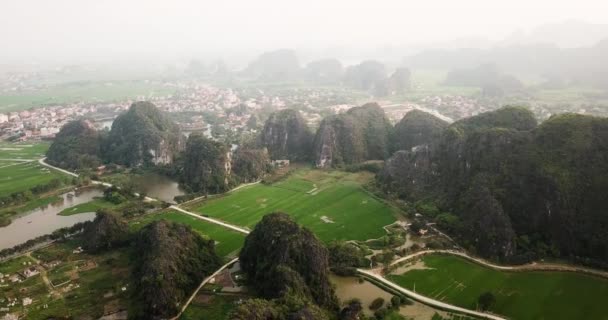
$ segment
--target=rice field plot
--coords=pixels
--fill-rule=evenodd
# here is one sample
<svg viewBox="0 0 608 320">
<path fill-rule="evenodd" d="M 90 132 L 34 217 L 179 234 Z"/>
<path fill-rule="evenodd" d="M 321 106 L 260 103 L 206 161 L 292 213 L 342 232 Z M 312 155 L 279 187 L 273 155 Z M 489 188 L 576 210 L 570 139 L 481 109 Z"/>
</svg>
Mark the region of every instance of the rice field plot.
<svg viewBox="0 0 608 320">
<path fill-rule="evenodd" d="M 16 192 L 28 190 L 34 186 L 49 183 L 52 179 L 64 177 L 59 173 L 42 166 L 35 162 L 29 162 L 14 165 L 12 166 L 0 168 L 0 195 L 7 195 Z M 2 162 L 0 160 L 0 167 Z"/>
<path fill-rule="evenodd" d="M 387 234 L 382 227 L 395 222 L 394 209 L 370 195 L 362 189 L 362 184 L 371 179 L 371 175 L 338 171 L 308 170 L 304 169 L 296 172 L 286 179 L 271 185 L 258 185 L 247 187 L 218 198 L 214 198 L 203 203 L 195 205 L 191 210 L 200 214 L 222 220 L 237 225 L 252 228 L 268 213 L 281 211 L 291 215 L 299 223 L 309 228 L 324 242 L 330 242 L 334 240 L 364 240 L 378 238 Z"/>
<path fill-rule="evenodd" d="M 402 286 L 438 300 L 470 309 L 476 309 L 479 295 L 488 291 L 496 297 L 496 303 L 490 308 L 492 312 L 516 319 L 608 319 L 603 301 L 608 295 L 608 280 L 582 274 L 562 272 L 505 272 L 488 268 L 458 257 L 439 255 L 431 255 L 421 258 L 425 268 L 419 268 L 395 275 L 388 275 L 389 279 Z"/>
<path fill-rule="evenodd" d="M 209 295 L 208 293 L 198 294 L 196 298 L 180 318 L 180 320 L 196 320 L 200 319 L 213 320 L 228 320 L 229 316 L 233 309 L 238 305 L 238 301 L 242 298 L 240 296 L 220 295 Z"/>
<path fill-rule="evenodd" d="M 5 162 L 1 159 L 13 159 L 32 160 L 36 160 L 43 157 L 51 144 L 47 142 L 37 142 L 33 143 L 25 142 L 23 143 L 0 143 L 0 165 L 1 165 Z"/>
<path fill-rule="evenodd" d="M 231 231 L 223 227 L 204 221 L 195 218 L 175 211 L 170 211 L 165 213 L 151 214 L 146 215 L 134 220 L 130 221 L 130 226 L 132 230 L 137 230 L 154 221 L 163 219 L 168 221 L 185 224 L 190 226 L 197 232 L 203 236 L 212 239 L 216 242 L 216 252 L 221 256 L 227 259 L 236 256 L 243 245 L 245 236 L 246 235 Z"/>
<path fill-rule="evenodd" d="M 131 276 L 131 268 L 129 248 L 122 248 L 95 255 L 90 255 L 86 253 L 76 253 L 72 251 L 80 245 L 77 241 L 70 241 L 56 243 L 48 247 L 32 252 L 32 257 L 46 263 L 59 260 L 60 264 L 50 269 L 39 265 L 38 268 L 47 268 L 48 280 L 54 284 L 58 284 L 70 280 L 70 282 L 57 287 L 52 287 L 50 283 L 46 283 L 42 275 L 37 275 L 20 282 L 10 283 L 6 286 L 0 286 L 0 300 L 9 298 L 19 301 L 27 297 L 32 299 L 32 304 L 25 306 L 19 304 L 9 307 L 9 312 L 17 315 L 23 319 L 39 320 L 54 318 L 97 319 L 109 311 L 119 308 L 126 308 L 130 306 L 134 285 L 134 280 Z M 0 263 L 1 270 L 26 268 L 14 265 L 23 263 L 27 258 L 23 257 Z M 34 266 L 33 260 L 29 258 Z"/>
</svg>

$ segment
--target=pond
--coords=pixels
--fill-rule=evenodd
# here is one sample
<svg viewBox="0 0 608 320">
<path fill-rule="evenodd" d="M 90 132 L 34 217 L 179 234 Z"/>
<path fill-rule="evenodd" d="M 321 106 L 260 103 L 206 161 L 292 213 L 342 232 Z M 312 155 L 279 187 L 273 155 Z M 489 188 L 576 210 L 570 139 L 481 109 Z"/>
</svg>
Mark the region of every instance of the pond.
<svg viewBox="0 0 608 320">
<path fill-rule="evenodd" d="M 102 196 L 102 191 L 95 189 L 86 189 L 79 192 L 71 192 L 60 195 L 61 199 L 56 202 L 18 215 L 13 218 L 11 224 L 0 229 L 0 250 L 12 247 L 42 235 L 49 234 L 58 229 L 65 227 L 69 227 L 77 223 L 93 220 L 95 216 L 93 212 L 67 216 L 59 216 L 58 213 L 65 209 L 79 204 L 88 202 L 92 200 L 96 197 Z"/>
<path fill-rule="evenodd" d="M 343 277 L 332 274 L 329 279 L 336 287 L 336 294 L 343 307 L 346 302 L 355 298 L 361 301 L 364 311 L 367 316 L 373 316 L 373 311 L 368 308 L 373 300 L 379 297 L 385 299 L 385 305 L 390 302 L 393 294 L 387 292 L 373 284 L 367 281 L 360 281 L 358 277 Z M 413 301 L 413 305 L 401 306 L 398 313 L 408 319 L 425 320 L 431 320 L 436 313 L 447 318 L 447 313 L 435 309 L 420 303 Z"/>
<path fill-rule="evenodd" d="M 145 173 L 147 174 L 133 176 L 131 179 L 135 184 L 136 191 L 145 193 L 148 197 L 155 198 L 170 203 L 175 203 L 174 198 L 176 196 L 183 195 L 186 193 L 180 188 L 178 183 L 165 176 L 153 173 Z"/>
</svg>

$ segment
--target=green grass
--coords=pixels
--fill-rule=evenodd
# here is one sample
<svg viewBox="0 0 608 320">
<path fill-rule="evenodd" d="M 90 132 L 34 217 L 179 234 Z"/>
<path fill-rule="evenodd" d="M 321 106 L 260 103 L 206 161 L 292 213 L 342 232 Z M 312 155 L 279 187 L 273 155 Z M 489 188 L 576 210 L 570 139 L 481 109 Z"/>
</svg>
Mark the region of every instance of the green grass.
<svg viewBox="0 0 608 320">
<path fill-rule="evenodd" d="M 278 211 L 282 211 L 291 215 L 299 223 L 311 229 L 322 241 L 327 242 L 334 240 L 364 240 L 381 237 L 387 233 L 381 228 L 395 221 L 392 208 L 371 196 L 362 189 L 361 184 L 371 178 L 358 173 L 348 173 L 337 171 L 299 170 L 285 180 L 271 185 L 257 185 L 241 189 L 225 196 L 207 201 L 194 209 L 198 213 L 223 220 L 236 225 L 252 228 L 266 214 Z M 319 189 L 313 194 L 306 193 L 313 189 L 315 184 Z M 321 218 L 327 216 L 333 223 L 324 222 Z"/>
<path fill-rule="evenodd" d="M 197 232 L 203 236 L 207 237 L 216 241 L 216 252 L 221 256 L 226 258 L 233 257 L 237 255 L 244 242 L 245 235 L 243 234 L 231 231 L 223 227 L 206 222 L 184 214 L 172 211 L 156 214 L 148 214 L 130 222 L 130 226 L 132 230 L 137 230 L 154 221 L 163 219 L 169 221 L 185 224 L 190 226 Z"/>
<path fill-rule="evenodd" d="M 204 304 L 194 300 L 192 304 L 188 307 L 184 313 L 180 318 L 180 320 L 197 320 L 201 319 L 210 320 L 228 320 L 230 312 L 236 307 L 236 302 L 240 298 L 236 296 L 218 295 L 214 295 L 209 303 Z"/>
<path fill-rule="evenodd" d="M 120 205 L 117 205 L 99 198 L 100 199 L 95 199 L 89 202 L 84 203 L 62 210 L 58 215 L 64 216 L 68 216 L 83 213 L 91 212 L 95 212 L 101 209 L 113 209 L 118 207 Z"/>
<path fill-rule="evenodd" d="M 71 263 L 66 263 L 55 268 L 48 272 L 48 277 L 52 284 L 55 286 L 62 284 L 70 280 L 70 275 L 69 273 L 73 271 L 74 267 Z"/>
<path fill-rule="evenodd" d="M 413 289 L 417 292 L 439 300 L 474 310 L 478 297 L 485 292 L 492 292 L 496 298 L 496 303 L 490 310 L 496 313 L 501 314 L 513 319 L 608 319 L 603 301 L 608 295 L 608 280 L 581 274 L 558 272 L 503 272 L 483 267 L 458 257 L 438 255 L 432 255 L 422 258 L 428 270 L 412 270 L 401 275 L 390 275 L 389 279 L 406 288 Z"/>
<path fill-rule="evenodd" d="M 70 270 L 78 274 L 70 283 L 79 286 L 75 287 L 61 286 L 61 295 L 51 295 L 41 276 L 35 276 L 21 283 L 11 285 L 7 287 L 0 287 L 0 298 L 13 297 L 20 300 L 27 296 L 33 299 L 33 304 L 24 308 L 20 304 L 10 308 L 10 312 L 19 314 L 25 319 L 33 319 L 66 318 L 83 319 L 88 318 L 97 319 L 103 315 L 105 305 L 114 301 L 122 306 L 129 307 L 133 285 L 133 280 L 130 276 L 129 248 L 121 249 L 96 255 L 89 255 L 85 253 L 77 254 L 71 253 L 79 244 L 75 241 L 57 243 L 49 247 L 32 252 L 33 256 L 45 261 L 61 260 L 61 264 L 48 272 L 49 279 L 54 283 L 63 282 L 69 278 Z M 0 270 L 15 269 L 23 269 L 18 263 L 27 258 L 23 257 L 8 261 L 0 264 Z M 76 265 L 84 263 L 84 261 L 96 261 L 97 268 L 86 271 L 75 269 Z M 122 291 L 121 287 L 126 287 L 127 291 Z M 42 307 L 48 304 L 48 308 Z"/>
<path fill-rule="evenodd" d="M 75 82 L 57 85 L 54 85 L 46 89 L 22 93 L 13 95 L 5 94 L 0 96 L 0 112 L 16 111 L 44 105 L 53 105 L 71 103 L 84 101 L 89 102 L 106 102 L 137 98 L 137 97 L 142 96 L 148 97 L 165 95 L 174 93 L 175 89 L 156 84 L 146 83 L 142 81 L 123 81 L 107 82 Z"/>
<path fill-rule="evenodd" d="M 31 162 L 33 163 L 25 163 L 9 167 L 0 168 L 0 195 L 7 195 L 16 192 L 28 190 L 34 186 L 49 183 L 52 179 L 63 177 L 61 173 L 45 168 L 37 163 Z"/>
<path fill-rule="evenodd" d="M 33 160 L 37 159 L 42 158 L 48 149 L 51 143 L 45 142 L 25 142 L 23 143 L 0 143 L 0 159 L 28 159 Z M 0 166 L 4 164 L 4 162 L 0 162 Z"/>
<path fill-rule="evenodd" d="M 28 202 L 26 204 L 13 207 L 10 208 L 8 213 L 11 214 L 14 212 L 19 213 L 25 212 L 39 208 L 62 200 L 62 198 L 56 195 L 46 197 L 38 198 Z M 5 214 L 4 210 L 0 210 L 0 215 Z"/>
<path fill-rule="evenodd" d="M 33 260 L 26 256 L 22 256 L 17 258 L 6 261 L 7 262 L 0 263 L 0 273 L 4 274 L 5 275 L 9 274 L 13 274 L 21 271 L 27 267 L 24 263 L 30 262 L 33 263 Z"/>
</svg>

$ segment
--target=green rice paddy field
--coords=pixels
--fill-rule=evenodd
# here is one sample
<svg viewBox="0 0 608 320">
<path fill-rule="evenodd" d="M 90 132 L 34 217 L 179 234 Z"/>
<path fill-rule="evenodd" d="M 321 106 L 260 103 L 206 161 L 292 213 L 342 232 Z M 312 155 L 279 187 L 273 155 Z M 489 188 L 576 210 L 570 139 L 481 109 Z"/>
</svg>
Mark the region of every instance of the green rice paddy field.
<svg viewBox="0 0 608 320">
<path fill-rule="evenodd" d="M 60 173 L 56 172 L 40 165 L 36 162 L 30 162 L 28 163 L 19 163 L 9 166 L 0 168 L 0 195 L 7 195 L 16 192 L 28 190 L 37 185 L 45 184 L 56 178 L 60 178 L 64 176 Z"/>
<path fill-rule="evenodd" d="M 137 230 L 150 223 L 162 219 L 191 226 L 195 231 L 204 236 L 213 239 L 216 243 L 216 252 L 221 256 L 227 258 L 235 257 L 242 246 L 244 242 L 245 235 L 243 234 L 231 231 L 223 227 L 206 222 L 184 214 L 173 211 L 171 211 L 164 213 L 148 214 L 130 222 L 130 225 L 133 230 Z"/>
<path fill-rule="evenodd" d="M 558 319 L 608 319 L 608 315 L 604 301 L 608 295 L 608 281 L 600 278 L 579 274 L 563 272 L 505 272 L 487 268 L 458 257 L 439 255 L 430 255 L 422 258 L 424 269 L 415 269 L 400 275 L 389 275 L 389 279 L 402 286 L 433 298 L 466 308 L 475 309 L 478 298 L 484 292 L 491 292 L 496 298 L 496 303 L 490 311 L 515 319 L 553 320 Z"/>
<path fill-rule="evenodd" d="M 44 156 L 50 145 L 48 142 L 36 142 L 34 143 L 27 142 L 23 143 L 0 143 L 0 159 L 23 159 L 36 160 Z"/>
<path fill-rule="evenodd" d="M 366 173 L 351 173 L 336 171 L 326 171 L 307 169 L 297 171 L 285 180 L 271 185 L 257 185 L 244 188 L 221 197 L 212 199 L 194 206 L 193 211 L 237 225 L 252 228 L 265 214 L 280 211 L 290 214 L 297 222 L 309 228 L 324 242 L 336 240 L 364 240 L 378 238 L 386 234 L 382 227 L 395 222 L 394 209 L 362 190 L 361 184 L 370 180 L 372 176 Z"/>
</svg>

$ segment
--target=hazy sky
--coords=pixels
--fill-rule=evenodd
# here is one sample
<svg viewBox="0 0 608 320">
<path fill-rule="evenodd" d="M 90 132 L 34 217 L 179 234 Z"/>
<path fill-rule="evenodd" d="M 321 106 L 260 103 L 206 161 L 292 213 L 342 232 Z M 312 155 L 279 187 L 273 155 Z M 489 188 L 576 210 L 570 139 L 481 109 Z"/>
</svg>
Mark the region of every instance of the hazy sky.
<svg viewBox="0 0 608 320">
<path fill-rule="evenodd" d="M 146 52 L 151 56 L 190 54 L 196 52 L 224 52 L 255 51 L 282 47 L 299 48 L 318 48 L 338 46 L 371 46 L 387 44 L 397 45 L 448 40 L 461 37 L 480 36 L 496 40 L 503 38 L 518 29 L 528 30 L 537 25 L 575 19 L 595 23 L 606 23 L 608 4 L 603 4 L 604 0 L 427 0 L 308 0 L 302 1 L 280 0 L 170 0 L 0 0 L 0 37 L 3 41 L 0 57 L 4 62 L 23 59 L 41 59 L 45 57 L 82 58 L 108 57 Z"/>
</svg>

